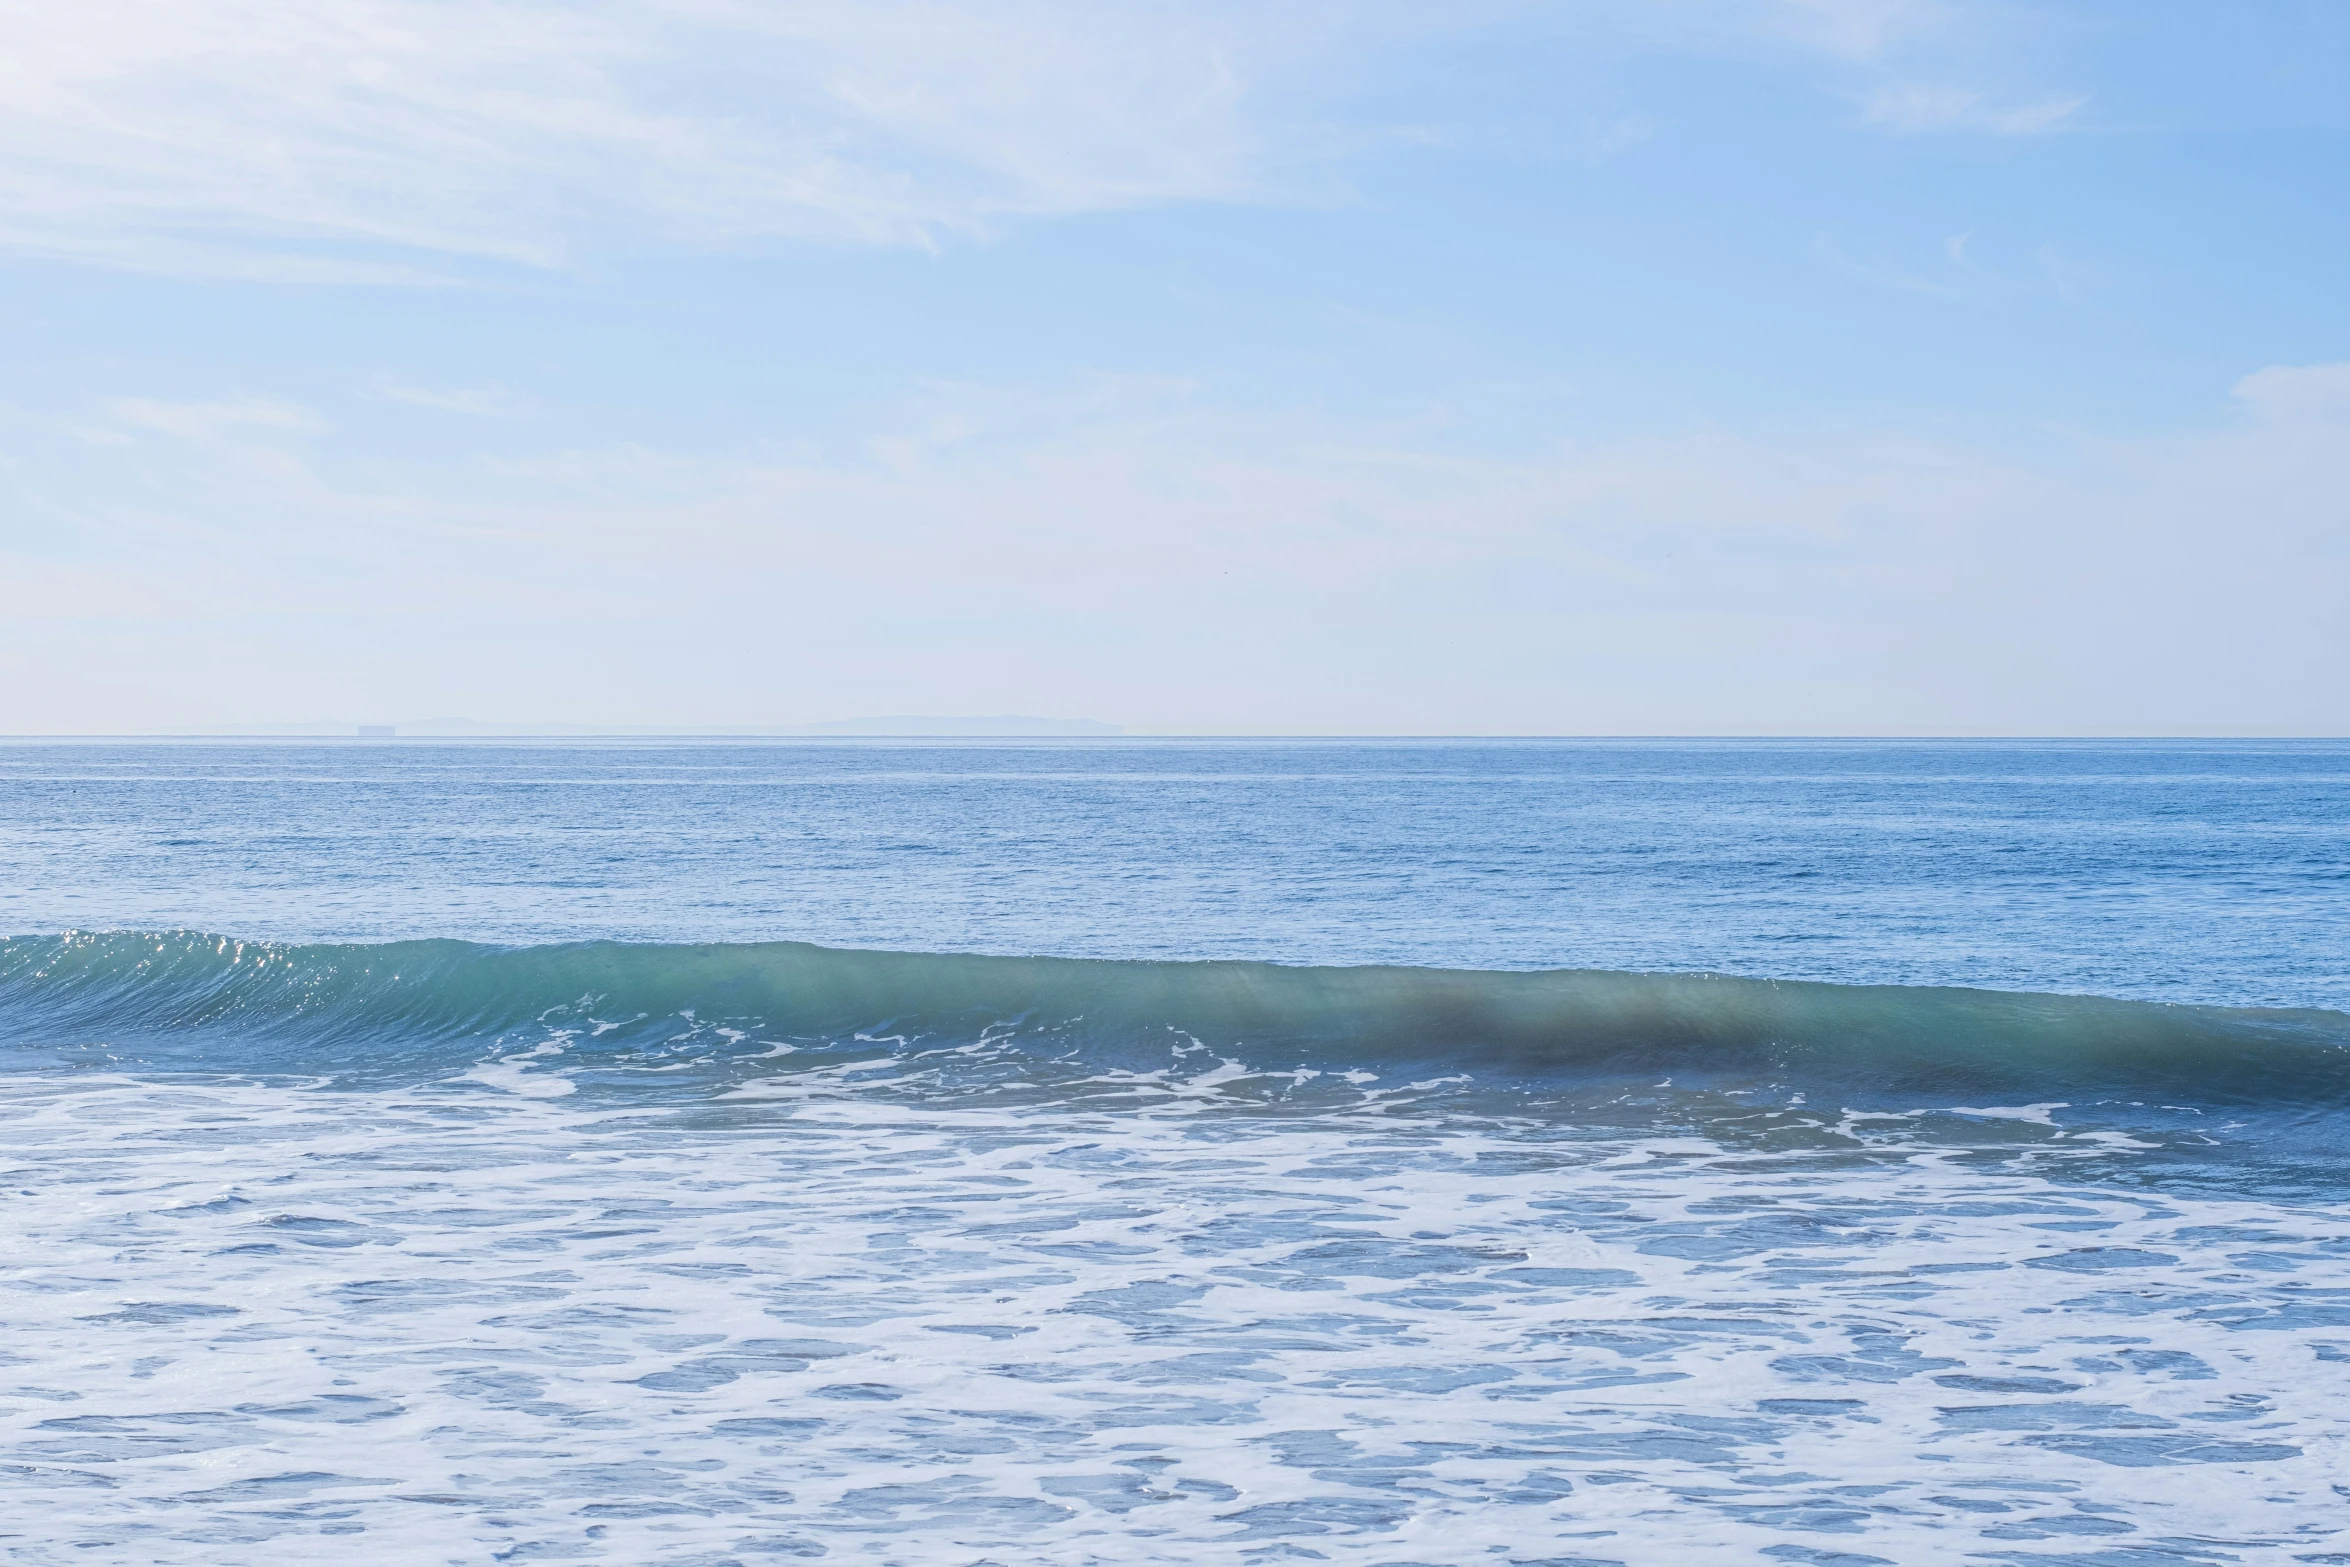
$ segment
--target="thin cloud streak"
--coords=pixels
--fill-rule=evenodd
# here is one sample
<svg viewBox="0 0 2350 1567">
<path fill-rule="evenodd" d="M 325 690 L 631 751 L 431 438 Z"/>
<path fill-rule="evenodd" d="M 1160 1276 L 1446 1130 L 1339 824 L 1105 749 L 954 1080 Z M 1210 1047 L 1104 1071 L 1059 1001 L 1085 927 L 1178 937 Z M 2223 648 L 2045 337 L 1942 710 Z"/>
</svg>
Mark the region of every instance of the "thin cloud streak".
<svg viewBox="0 0 2350 1567">
<path fill-rule="evenodd" d="M 635 239 L 718 245 L 781 237 L 922 246 L 1014 217 L 1255 195 L 1263 177 L 1243 100 L 1243 71 L 1276 63 L 1295 33 L 1208 6 L 970 5 L 947 0 L 750 5 L 714 0 L 618 0 L 592 8 L 519 0 L 449 6 L 426 0 L 90 0 L 68 8 L 11 0 L 0 6 L 12 45 L 0 71 L 0 244 L 121 266 L 400 283 L 433 276 L 436 256 L 538 268 L 562 266 L 580 245 Z"/>
<path fill-rule="evenodd" d="M 1681 3 L 1568 7 L 1522 0 L 1458 7 L 1348 0 L 1267 9 L 1229 1 L 873 0 L 608 0 L 585 6 L 550 0 L 317 0 L 295 7 L 268 0 L 0 0 L 9 48 L 0 69 L 0 248 L 171 275 L 399 286 L 446 284 L 484 268 L 561 269 L 617 247 L 727 248 L 790 241 L 936 248 L 1019 220 L 1184 203 L 1329 199 L 1308 170 L 1410 134 L 1327 112 L 1357 62 L 1408 56 L 1432 34 L 1533 27 L 1546 46 L 1801 55 L 1870 78 L 1978 49 L 1985 27 L 1923 0 L 1779 0 L 1743 9 Z M 2058 123 L 2073 103 L 1885 81 L 1867 90 L 1868 122 L 1882 129 L 2029 132 Z M 1619 115 L 1594 142 L 1604 156 L 1647 131 Z"/>
<path fill-rule="evenodd" d="M 2057 128 L 2088 101 L 2083 96 L 2071 96 L 2034 102 L 2002 103 L 1968 89 L 1905 83 L 1878 88 L 1867 97 L 1862 108 L 1867 123 L 1892 131 L 1907 134 L 1985 132 L 2005 136 L 2040 134 Z"/>
<path fill-rule="evenodd" d="M 110 407 L 117 421 L 126 426 L 199 441 L 213 440 L 226 435 L 257 432 L 315 434 L 327 429 L 326 423 L 311 411 L 291 404 L 264 400 L 178 402 L 138 398 L 118 399 Z"/>
</svg>

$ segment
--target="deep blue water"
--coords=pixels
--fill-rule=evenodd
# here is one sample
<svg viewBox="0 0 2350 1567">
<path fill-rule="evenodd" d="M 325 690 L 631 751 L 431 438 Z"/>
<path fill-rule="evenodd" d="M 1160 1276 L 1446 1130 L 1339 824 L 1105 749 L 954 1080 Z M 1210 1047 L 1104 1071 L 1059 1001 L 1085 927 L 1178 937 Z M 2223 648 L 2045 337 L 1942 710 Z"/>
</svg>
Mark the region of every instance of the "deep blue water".
<svg viewBox="0 0 2350 1567">
<path fill-rule="evenodd" d="M 0 930 L 190 929 L 287 941 L 796 941 L 913 951 L 1729 973 L 1850 983 L 1974 985 L 2224 1004 L 2350 1007 L 2350 742 L 1489 742 L 397 743 L 0 744 Z"/>
</svg>

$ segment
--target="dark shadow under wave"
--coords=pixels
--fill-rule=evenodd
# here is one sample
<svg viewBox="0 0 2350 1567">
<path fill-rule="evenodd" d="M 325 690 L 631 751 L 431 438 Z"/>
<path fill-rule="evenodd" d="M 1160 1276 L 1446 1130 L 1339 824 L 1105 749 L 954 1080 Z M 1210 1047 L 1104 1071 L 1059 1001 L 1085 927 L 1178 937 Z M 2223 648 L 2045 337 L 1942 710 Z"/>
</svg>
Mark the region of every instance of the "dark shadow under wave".
<svg viewBox="0 0 2350 1567">
<path fill-rule="evenodd" d="M 1262 1069 L 1448 1071 L 1522 1083 L 1626 1080 L 1819 1082 L 1857 1105 L 1905 1097 L 2039 1099 L 2139 1093 L 2308 1113 L 2350 1105 L 2350 1014 L 2316 1010 L 2222 1008 L 1954 988 L 1866 986 L 1600 971 L 1488 972 L 1393 967 L 1307 968 L 1248 962 L 1156 962 L 851 951 L 794 943 L 685 946 L 598 942 L 512 949 L 441 940 L 362 945 L 275 945 L 199 934 L 71 933 L 0 941 L 0 1042 L 57 1049 L 101 1046 L 152 1063 L 244 1072 L 420 1067 L 555 1033 L 582 1062 L 693 1036 L 742 1046 L 792 1043 L 797 1063 L 988 1042 L 1044 1060 L 1164 1061 L 1171 1041 L 1192 1042 Z"/>
</svg>

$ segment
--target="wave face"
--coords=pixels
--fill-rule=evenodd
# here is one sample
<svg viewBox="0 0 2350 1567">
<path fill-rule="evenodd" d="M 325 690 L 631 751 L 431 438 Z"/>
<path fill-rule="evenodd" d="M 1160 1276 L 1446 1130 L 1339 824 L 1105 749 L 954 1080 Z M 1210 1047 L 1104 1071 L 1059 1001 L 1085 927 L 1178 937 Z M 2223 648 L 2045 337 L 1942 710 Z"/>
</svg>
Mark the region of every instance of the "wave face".
<svg viewBox="0 0 2350 1567">
<path fill-rule="evenodd" d="M 574 1074 L 652 1064 L 782 1072 L 851 1059 L 898 1060 L 982 1053 L 994 1065 L 1147 1070 L 1201 1049 L 1257 1071 L 1413 1075 L 1448 1073 L 1515 1090 L 1672 1081 L 1682 1087 L 1756 1085 L 1834 1091 L 1847 1106 L 1929 1097 L 2047 1100 L 2140 1093 L 2308 1115 L 2350 1103 L 2350 1015 L 2328 1011 L 2199 1007 L 2041 994 L 1588 971 L 1500 972 L 1393 967 L 1309 968 L 1246 962 L 1152 962 L 838 950 L 797 943 L 672 945 L 596 942 L 513 949 L 442 940 L 362 945 L 274 945 L 192 933 L 75 933 L 0 941 L 0 1041 L 172 1068 L 265 1073 L 427 1073 L 520 1049 L 560 1049 Z"/>
</svg>

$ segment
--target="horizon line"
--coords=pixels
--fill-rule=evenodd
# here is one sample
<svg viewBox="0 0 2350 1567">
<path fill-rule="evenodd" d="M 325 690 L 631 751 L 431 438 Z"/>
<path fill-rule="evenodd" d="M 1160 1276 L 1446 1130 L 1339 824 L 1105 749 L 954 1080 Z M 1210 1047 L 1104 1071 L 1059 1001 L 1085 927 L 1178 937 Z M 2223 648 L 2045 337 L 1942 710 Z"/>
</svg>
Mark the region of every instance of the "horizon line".
<svg viewBox="0 0 2350 1567">
<path fill-rule="evenodd" d="M 1196 730 L 1084 732 L 1024 731 L 904 731 L 810 732 L 775 729 L 650 730 L 617 728 L 541 733 L 510 731 L 388 733 L 294 733 L 251 731 L 0 732 L 0 743 L 30 741 L 69 743 L 103 741 L 272 743 L 276 744 L 441 742 L 715 741 L 839 745 L 883 740 L 943 742 L 1016 741 L 1095 744 L 1128 742 L 1223 740 L 1344 742 L 1348 741 L 1808 741 L 2350 741 L 2350 731 L 1925 731 L 1808 730 L 1488 731 L 1466 732 L 1407 731 Z"/>
</svg>

